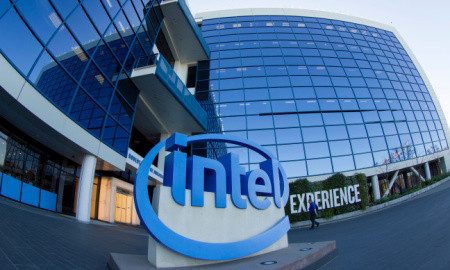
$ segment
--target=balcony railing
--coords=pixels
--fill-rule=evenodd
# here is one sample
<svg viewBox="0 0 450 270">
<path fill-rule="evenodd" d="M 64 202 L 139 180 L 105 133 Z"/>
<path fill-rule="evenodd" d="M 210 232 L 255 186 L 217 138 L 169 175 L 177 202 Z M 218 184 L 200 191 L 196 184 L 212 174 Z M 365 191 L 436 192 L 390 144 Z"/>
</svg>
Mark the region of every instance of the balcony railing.
<svg viewBox="0 0 450 270">
<path fill-rule="evenodd" d="M 150 54 L 152 55 L 141 56 L 134 62 L 133 69 L 139 68 L 142 67 L 155 65 L 158 57 L 158 54 Z"/>
<path fill-rule="evenodd" d="M 207 114 L 176 73 L 161 54 L 153 54 L 148 56 L 144 56 L 137 59 L 134 64 L 134 69 L 146 67 L 156 67 L 154 74 L 165 87 L 191 115 L 201 127 L 205 130 L 207 129 Z"/>
</svg>

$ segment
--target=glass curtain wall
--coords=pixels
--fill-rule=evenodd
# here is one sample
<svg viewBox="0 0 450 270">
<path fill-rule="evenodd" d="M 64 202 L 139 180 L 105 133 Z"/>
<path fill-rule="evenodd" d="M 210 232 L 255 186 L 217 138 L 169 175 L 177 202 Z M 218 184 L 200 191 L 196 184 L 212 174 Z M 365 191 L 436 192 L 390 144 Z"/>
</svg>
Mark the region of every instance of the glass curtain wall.
<svg viewBox="0 0 450 270">
<path fill-rule="evenodd" d="M 86 130 L 122 155 L 126 155 L 137 99 L 139 92 L 130 79 L 131 69 L 138 58 L 152 54 L 152 49 L 163 18 L 159 8 L 159 0 L 148 1 L 134 0 L 74 1 L 76 0 L 58 1 L 21 0 L 17 1 L 0 0 L 0 35 L 5 38 L 0 39 L 0 52 L 26 79 L 52 103 Z"/>
<path fill-rule="evenodd" d="M 264 146 L 279 158 L 289 177 L 299 177 L 341 172 L 372 167 L 422 156 L 448 149 L 442 125 L 427 88 L 412 60 L 397 38 L 392 32 L 364 25 L 335 20 L 308 17 L 286 16 L 241 16 L 204 20 L 202 24 L 202 31 L 211 51 L 211 59 L 209 65 L 198 65 L 197 96 L 205 95 L 205 99 L 210 97 L 214 104 L 216 115 L 209 114 L 210 121 L 220 123 L 222 132 L 252 140 Z M 251 168 L 256 166 L 262 157 L 245 149 L 237 147 L 227 149 L 238 154 L 241 161 Z"/>
<path fill-rule="evenodd" d="M 2 133 L 0 130 L 0 172 L 15 178 L 23 182 L 52 193 L 58 194 L 61 189 L 63 195 L 62 211 L 69 213 L 73 212 L 74 195 L 75 187 L 79 172 L 79 166 L 75 163 L 55 153 L 43 146 L 35 142 L 27 136 L 18 131 L 10 126 L 6 128 L 6 122 L 2 119 Z M 60 187 L 61 184 L 65 186 Z"/>
</svg>

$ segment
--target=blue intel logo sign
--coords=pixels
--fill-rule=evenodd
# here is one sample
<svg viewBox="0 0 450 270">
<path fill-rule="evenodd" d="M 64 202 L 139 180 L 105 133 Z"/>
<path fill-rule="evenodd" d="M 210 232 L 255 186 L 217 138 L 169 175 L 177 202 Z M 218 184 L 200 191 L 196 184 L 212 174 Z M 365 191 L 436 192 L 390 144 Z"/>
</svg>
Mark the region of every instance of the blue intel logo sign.
<svg viewBox="0 0 450 270">
<path fill-rule="evenodd" d="M 285 216 L 270 228 L 256 236 L 241 241 L 228 243 L 212 243 L 196 241 L 176 233 L 162 223 L 154 211 L 149 201 L 147 185 L 149 172 L 152 162 L 163 148 L 171 153 L 165 158 L 164 179 L 163 185 L 170 187 L 173 200 L 181 206 L 186 206 L 186 189 L 191 190 L 190 206 L 199 207 L 204 207 L 204 191 L 214 193 L 215 203 L 216 208 L 227 208 L 227 194 L 230 194 L 231 201 L 236 208 L 245 210 L 248 206 L 246 196 L 253 207 L 259 210 L 265 210 L 271 206 L 271 200 L 267 197 L 272 197 L 275 207 L 282 208 L 286 205 L 289 194 L 289 187 L 285 172 L 274 156 L 262 147 L 247 140 L 227 135 L 215 134 L 197 135 L 189 137 L 176 133 L 168 139 L 157 144 L 147 155 L 140 165 L 135 183 L 135 202 L 137 211 L 143 224 L 151 235 L 162 244 L 177 252 L 190 257 L 207 260 L 226 260 L 244 257 L 260 251 L 275 243 L 290 229 L 289 219 Z M 194 155 L 188 158 L 186 153 L 180 152 L 190 144 L 210 141 L 229 143 L 246 147 L 256 152 L 267 160 L 260 163 L 260 168 L 247 172 L 240 165 L 238 156 L 232 153 L 222 156 L 218 161 Z"/>
</svg>

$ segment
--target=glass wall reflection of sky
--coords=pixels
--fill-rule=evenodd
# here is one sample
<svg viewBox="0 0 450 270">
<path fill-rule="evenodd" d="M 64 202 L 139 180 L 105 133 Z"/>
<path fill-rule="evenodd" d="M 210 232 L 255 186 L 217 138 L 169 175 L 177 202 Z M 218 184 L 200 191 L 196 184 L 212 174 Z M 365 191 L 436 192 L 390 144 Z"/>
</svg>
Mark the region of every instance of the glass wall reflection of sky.
<svg viewBox="0 0 450 270">
<path fill-rule="evenodd" d="M 285 16 L 244 16 L 203 20 L 202 32 L 211 50 L 211 61 L 208 67 L 199 67 L 198 75 L 209 71 L 209 81 L 202 81 L 201 77 L 196 85 L 208 84 L 215 106 L 217 120 L 225 133 L 252 140 L 264 146 L 279 158 L 289 177 L 300 177 L 355 170 L 409 159 L 441 151 L 448 148 L 441 123 L 427 88 L 408 54 L 392 32 L 363 25 L 334 20 L 307 17 Z M 246 149 L 229 145 L 229 150 L 238 154 L 242 163 L 249 168 L 255 168 L 262 157 Z M 204 89 L 197 87 L 197 92 Z"/>
<path fill-rule="evenodd" d="M 157 8 L 152 8 L 144 15 L 144 2 L 140 0 L 127 0 L 123 1 L 113 0 L 96 1 L 54 0 L 50 1 L 30 0 L 15 1 L 12 5 L 10 1 L 0 0 L 0 35 L 5 38 L 0 39 L 0 50 L 13 66 L 48 99 L 63 112 L 74 120 L 82 127 L 124 156 L 127 152 L 133 117 L 139 92 L 130 81 L 129 77 L 133 64 L 139 57 L 151 54 L 152 49 L 162 16 Z M 149 26 L 144 18 L 148 16 L 152 18 Z M 150 1 L 151 5 L 159 1 Z"/>
</svg>

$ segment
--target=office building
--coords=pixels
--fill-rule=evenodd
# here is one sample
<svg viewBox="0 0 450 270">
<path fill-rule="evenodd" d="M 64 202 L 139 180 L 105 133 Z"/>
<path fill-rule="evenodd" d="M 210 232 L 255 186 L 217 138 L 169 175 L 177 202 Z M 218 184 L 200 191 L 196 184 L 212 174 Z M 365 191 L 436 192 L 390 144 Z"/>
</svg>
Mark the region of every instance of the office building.
<svg viewBox="0 0 450 270">
<path fill-rule="evenodd" d="M 428 178 L 445 170 L 445 157 L 448 151 L 448 126 L 433 90 L 424 72 L 406 44 L 392 27 L 356 18 L 323 12 L 288 9 L 251 9 L 203 13 L 194 18 L 184 0 L 172 1 L 113 0 L 97 1 L 0 1 L 0 67 L 0 195 L 47 210 L 76 215 L 78 220 L 86 222 L 93 218 L 109 222 L 139 223 L 132 198 L 134 175 L 143 157 L 156 143 L 176 132 L 188 134 L 209 133 L 224 133 L 250 139 L 264 146 L 277 156 L 291 179 L 302 177 L 317 180 L 337 172 L 349 174 L 364 172 L 376 183 L 381 171 L 397 173 L 408 186 L 415 174 L 410 168 L 422 166 L 422 177 Z M 210 143 L 190 146 L 190 152 L 216 159 L 228 151 L 238 153 L 243 166 L 254 169 L 260 158 L 256 154 L 232 145 Z M 149 194 L 153 186 L 162 183 L 165 155 L 159 155 L 149 175 Z"/>
</svg>

